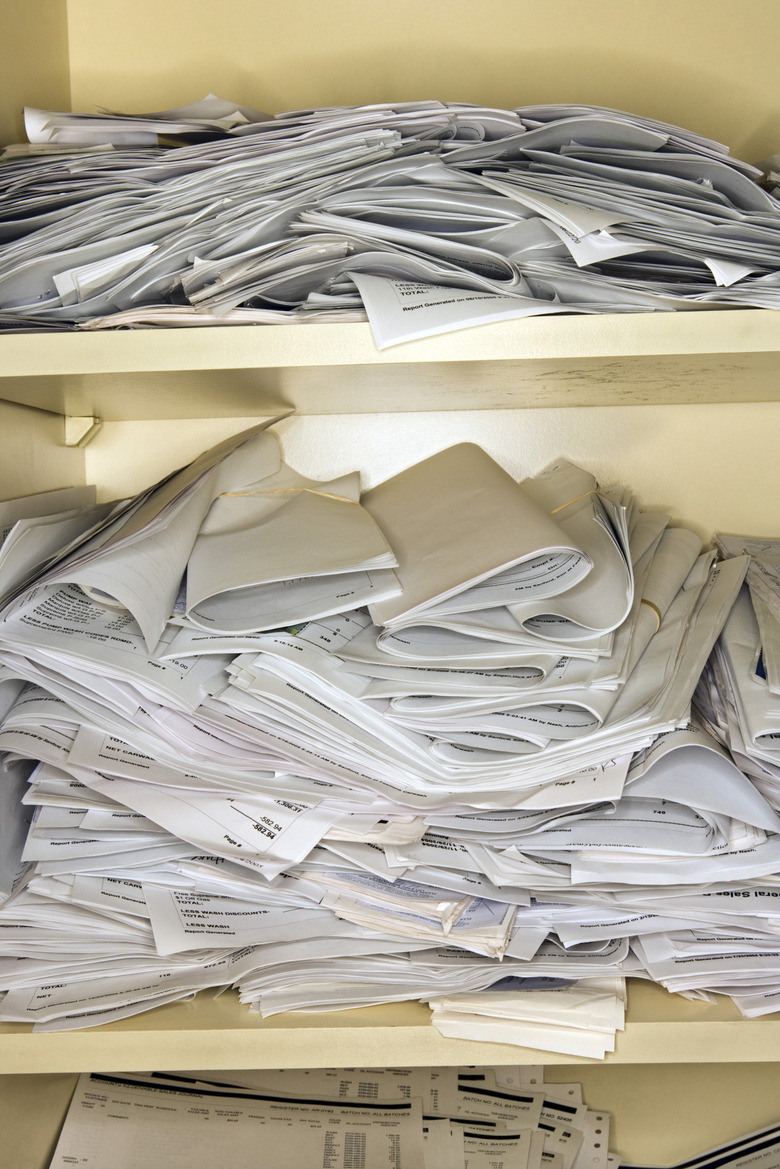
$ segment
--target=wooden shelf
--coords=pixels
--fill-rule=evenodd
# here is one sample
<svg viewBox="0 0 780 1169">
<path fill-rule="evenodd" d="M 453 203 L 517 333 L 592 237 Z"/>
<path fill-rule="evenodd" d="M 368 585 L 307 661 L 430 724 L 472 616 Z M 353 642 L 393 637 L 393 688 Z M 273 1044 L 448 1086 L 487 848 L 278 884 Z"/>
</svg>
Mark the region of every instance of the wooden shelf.
<svg viewBox="0 0 780 1169">
<path fill-rule="evenodd" d="M 535 407 L 768 401 L 780 399 L 780 311 L 743 309 L 678 313 L 544 317 L 474 327 L 377 351 L 367 324 L 251 326 L 0 336 L 0 397 L 66 416 L 98 416 L 105 420 L 262 416 L 290 406 L 307 415 Z"/>
<path fill-rule="evenodd" d="M 104 1027 L 69 1032 L 33 1034 L 27 1025 L 5 1023 L 0 1029 L 0 1073 L 15 1073 L 158 1068 L 258 1068 L 340 1066 L 413 1066 L 477 1064 L 599 1064 L 603 1062 L 566 1056 L 510 1045 L 445 1039 L 430 1025 L 428 1008 L 418 1003 L 408 1002 L 342 1012 L 296 1013 L 261 1019 L 239 1003 L 233 992 L 212 999 L 204 992 L 191 1002 L 168 1005 Z M 607 1056 L 604 1065 L 627 1064 L 780 1062 L 780 1014 L 757 1020 L 744 1020 L 727 998 L 713 1005 L 685 1000 L 647 982 L 631 981 L 626 1031 L 619 1033 L 616 1052 Z"/>
</svg>

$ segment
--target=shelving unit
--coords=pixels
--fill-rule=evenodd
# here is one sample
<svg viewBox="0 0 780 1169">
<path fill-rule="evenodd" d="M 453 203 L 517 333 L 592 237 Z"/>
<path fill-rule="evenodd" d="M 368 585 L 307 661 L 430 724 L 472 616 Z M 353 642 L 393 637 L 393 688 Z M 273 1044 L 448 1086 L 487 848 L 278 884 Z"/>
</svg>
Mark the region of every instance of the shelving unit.
<svg viewBox="0 0 780 1169">
<path fill-rule="evenodd" d="M 780 343 L 776 315 L 772 310 L 734 310 L 708 312 L 544 317 L 483 326 L 376 350 L 368 324 L 321 324 L 250 327 L 212 326 L 179 330 L 104 332 L 3 337 L 0 392 L 10 401 L 70 416 L 94 415 L 106 421 L 261 415 L 290 407 L 306 415 L 400 412 L 484 410 L 513 408 L 692 404 L 776 401 L 780 393 Z"/>
<path fill-rule="evenodd" d="M 484 326 L 376 352 L 367 324 L 0 336 L 0 415 L 5 447 L 0 487 L 3 498 L 93 480 L 106 498 L 141 488 L 232 430 L 294 407 L 296 414 L 277 426 L 288 462 L 322 479 L 359 466 L 370 484 L 454 441 L 477 440 L 514 475 L 533 474 L 558 454 L 582 462 L 603 480 L 630 484 L 646 507 L 663 507 L 707 536 L 717 528 L 776 535 L 780 529 L 780 315 L 763 310 L 543 318 Z M 286 18 L 264 1 L 134 0 L 130 23 L 127 8 L 93 0 L 1 0 L 10 31 L 0 42 L 0 137 L 18 140 L 21 102 L 52 108 L 166 108 L 194 98 L 209 86 L 241 101 L 281 110 L 320 101 L 357 102 L 420 96 L 420 77 L 440 95 L 509 106 L 522 101 L 579 100 L 635 109 L 730 140 L 736 154 L 755 159 L 770 153 L 771 97 L 762 79 L 773 74 L 779 14 L 773 0 L 750 0 L 734 29 L 729 2 L 708 0 L 706 26 L 671 0 L 647 0 L 620 34 L 624 65 L 602 70 L 604 29 L 615 29 L 613 0 L 595 0 L 586 10 L 561 0 L 554 29 L 542 11 L 513 0 L 485 0 L 479 22 L 466 0 L 399 1 L 394 16 L 353 0 L 334 0 L 328 8 L 303 0 L 292 43 L 279 37 Z M 603 1065 L 501 1045 L 445 1040 L 428 1025 L 426 1007 L 410 1003 L 335 1014 L 281 1016 L 262 1022 L 228 995 L 173 1005 L 103 1028 L 45 1036 L 16 1025 L 0 1026 L 0 1162 L 5 1169 L 36 1169 L 45 1166 L 78 1070 L 545 1063 L 549 1079 L 583 1081 L 588 1101 L 615 1114 L 614 1145 L 627 1158 L 666 1163 L 780 1117 L 780 1016 L 744 1021 L 726 1000 L 714 1006 L 670 996 L 657 987 L 632 984 L 627 1028 Z M 310 62 L 327 58 L 342 66 L 323 91 Z M 469 94 L 451 92 L 469 84 L 472 57 L 481 55 L 484 84 Z M 516 55 L 533 74 L 536 88 L 516 93 Z M 66 444 L 88 430 L 88 419 L 100 419 L 104 426 L 85 448 Z M 417 42 L 445 46 L 429 69 Z M 399 56 L 398 41 L 413 26 L 415 50 Z M 226 24 L 242 31 L 227 51 Z M 733 124 L 745 127 L 742 141 L 728 136 Z M 203 61 L 210 45 L 214 76 Z"/>
</svg>

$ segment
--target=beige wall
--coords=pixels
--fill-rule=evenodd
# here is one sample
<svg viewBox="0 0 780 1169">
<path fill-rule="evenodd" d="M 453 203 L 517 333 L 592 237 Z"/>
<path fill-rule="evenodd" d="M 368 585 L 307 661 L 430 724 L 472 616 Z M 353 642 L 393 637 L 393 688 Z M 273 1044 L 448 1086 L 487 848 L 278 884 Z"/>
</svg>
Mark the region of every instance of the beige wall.
<svg viewBox="0 0 780 1169">
<path fill-rule="evenodd" d="M 70 108 L 70 99 L 66 0 L 0 0 L 0 143 L 24 140 L 22 112 L 24 104 L 46 108 Z"/>
<path fill-rule="evenodd" d="M 31 409 L 0 400 L 0 499 L 4 500 L 72 485 L 79 485 L 85 482 L 84 453 L 81 449 L 65 447 L 63 418 L 58 415 Z"/>
<path fill-rule="evenodd" d="M 315 105 L 358 103 L 428 97 L 509 107 L 538 102 L 587 102 L 623 108 L 681 124 L 728 143 L 735 155 L 754 161 L 780 149 L 780 88 L 777 71 L 780 18 L 779 0 L 489 0 L 297 0 L 292 4 L 255 0 L 68 0 L 74 109 L 92 109 L 99 104 L 136 111 L 160 109 L 195 99 L 209 90 L 272 112 Z"/>
</svg>

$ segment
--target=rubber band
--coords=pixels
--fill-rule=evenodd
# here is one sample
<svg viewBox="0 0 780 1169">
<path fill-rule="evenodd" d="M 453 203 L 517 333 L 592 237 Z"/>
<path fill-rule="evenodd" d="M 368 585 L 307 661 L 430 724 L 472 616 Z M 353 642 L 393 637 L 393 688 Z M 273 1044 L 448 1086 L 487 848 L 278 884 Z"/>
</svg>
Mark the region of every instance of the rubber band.
<svg viewBox="0 0 780 1169">
<path fill-rule="evenodd" d="M 289 489 L 275 489 L 263 491 L 235 491 L 222 493 L 221 498 L 250 497 L 259 497 L 265 495 L 288 494 L 299 494 L 305 492 L 342 502 L 359 505 L 359 501 L 332 493 L 312 488 L 291 488 Z"/>
<path fill-rule="evenodd" d="M 598 488 L 594 488 L 581 494 L 574 498 L 550 511 L 549 514 L 553 515 L 567 508 L 578 501 L 590 495 L 598 493 Z"/>
<path fill-rule="evenodd" d="M 656 633 L 661 625 L 662 619 L 662 615 L 658 607 L 652 602 L 642 597 L 640 604 L 648 606 L 656 616 L 657 622 Z"/>
</svg>

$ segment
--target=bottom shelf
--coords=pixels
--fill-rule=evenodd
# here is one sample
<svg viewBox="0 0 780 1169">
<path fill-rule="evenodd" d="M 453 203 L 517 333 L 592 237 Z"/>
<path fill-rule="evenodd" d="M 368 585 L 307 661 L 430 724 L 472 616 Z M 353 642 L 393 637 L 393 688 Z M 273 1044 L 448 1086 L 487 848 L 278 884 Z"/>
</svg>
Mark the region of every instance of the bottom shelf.
<svg viewBox="0 0 780 1169">
<path fill-rule="evenodd" d="M 0 1074 L 157 1069 L 228 1068 L 425 1066 L 534 1064 L 599 1065 L 597 1061 L 502 1044 L 446 1039 L 430 1026 L 428 1006 L 407 1002 L 348 1011 L 279 1015 L 263 1020 L 240 1004 L 234 991 L 212 998 L 205 991 L 192 1001 L 170 1004 L 107 1026 L 69 1032 L 33 1034 L 27 1024 L 0 1024 Z M 780 1060 L 780 1014 L 745 1020 L 725 996 L 714 1005 L 686 1000 L 642 980 L 630 980 L 626 1029 L 617 1036 L 616 1052 L 606 1056 L 605 1065 L 699 1062 L 740 1064 Z"/>
<path fill-rule="evenodd" d="M 627 1162 L 669 1165 L 718 1144 L 780 1120 L 780 1063 L 741 1065 L 679 1063 L 667 1066 L 637 1065 L 632 1067 L 567 1065 L 544 1068 L 544 1078 L 549 1082 L 581 1082 L 586 1103 L 592 1108 L 602 1108 L 612 1114 L 609 1147 Z M 78 1076 L 74 1073 L 57 1074 L 8 1076 L 0 1078 L 0 1130 L 2 1137 L 1 1164 L 9 1169 L 47 1169 Z"/>
</svg>

